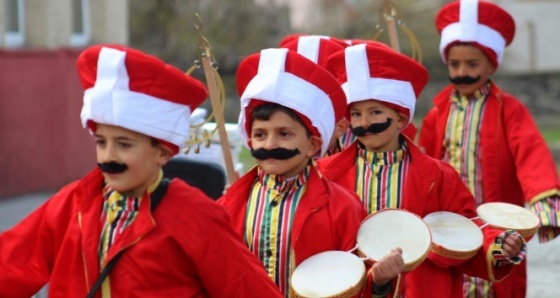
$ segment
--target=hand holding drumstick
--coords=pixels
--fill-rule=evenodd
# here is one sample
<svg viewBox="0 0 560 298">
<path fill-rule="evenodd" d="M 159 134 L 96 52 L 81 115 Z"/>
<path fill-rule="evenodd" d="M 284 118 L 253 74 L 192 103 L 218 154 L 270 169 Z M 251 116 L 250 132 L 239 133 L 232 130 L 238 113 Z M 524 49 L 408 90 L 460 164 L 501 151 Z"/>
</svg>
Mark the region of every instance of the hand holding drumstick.
<svg viewBox="0 0 560 298">
<path fill-rule="evenodd" d="M 391 252 L 376 263 L 372 267 L 373 278 L 373 282 L 375 285 L 382 286 L 390 281 L 399 274 L 405 269 L 405 264 L 402 255 L 402 249 L 399 247 L 391 250 Z"/>
</svg>

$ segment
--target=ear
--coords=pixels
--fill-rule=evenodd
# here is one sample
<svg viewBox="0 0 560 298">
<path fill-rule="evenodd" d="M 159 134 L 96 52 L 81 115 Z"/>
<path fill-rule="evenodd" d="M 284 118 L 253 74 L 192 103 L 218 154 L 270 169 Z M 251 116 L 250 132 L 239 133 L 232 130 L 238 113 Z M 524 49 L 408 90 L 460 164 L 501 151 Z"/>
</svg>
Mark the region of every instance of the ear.
<svg viewBox="0 0 560 298">
<path fill-rule="evenodd" d="M 409 118 L 408 116 L 403 113 L 398 113 L 397 122 L 396 126 L 399 131 L 403 130 L 408 124 Z"/>
<path fill-rule="evenodd" d="M 317 136 L 311 136 L 310 139 L 309 138 L 311 144 L 310 145 L 306 153 L 306 157 L 311 158 L 318 152 L 321 150 L 322 142 L 321 138 Z"/>
<path fill-rule="evenodd" d="M 347 131 L 350 124 L 349 123 L 345 118 L 344 118 L 337 122 L 335 126 L 334 137 L 338 139 L 339 138 Z"/>
<path fill-rule="evenodd" d="M 164 145 L 160 144 L 159 145 L 159 154 L 157 160 L 158 165 L 162 166 L 166 164 L 173 156 L 174 155 L 172 149 Z"/>
<path fill-rule="evenodd" d="M 497 69 L 492 63 L 490 63 L 489 74 L 489 75 L 493 75 Z"/>
</svg>

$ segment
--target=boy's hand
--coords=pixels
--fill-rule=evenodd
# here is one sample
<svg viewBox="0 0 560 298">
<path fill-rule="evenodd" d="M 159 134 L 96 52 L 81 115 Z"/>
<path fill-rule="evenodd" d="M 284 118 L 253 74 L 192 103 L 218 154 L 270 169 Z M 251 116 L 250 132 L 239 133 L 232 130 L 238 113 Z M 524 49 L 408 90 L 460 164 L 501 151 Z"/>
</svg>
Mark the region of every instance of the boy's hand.
<svg viewBox="0 0 560 298">
<path fill-rule="evenodd" d="M 372 266 L 373 277 L 373 281 L 376 285 L 381 286 L 385 284 L 391 280 L 399 274 L 405 269 L 405 265 L 402 256 L 402 248 L 396 248 L 391 250 L 391 252 L 376 263 Z"/>
<path fill-rule="evenodd" d="M 523 242 L 519 236 L 512 234 L 508 234 L 505 238 L 503 243 L 502 246 L 502 251 L 507 258 L 511 259 L 517 256 L 522 248 L 523 244 Z"/>
</svg>

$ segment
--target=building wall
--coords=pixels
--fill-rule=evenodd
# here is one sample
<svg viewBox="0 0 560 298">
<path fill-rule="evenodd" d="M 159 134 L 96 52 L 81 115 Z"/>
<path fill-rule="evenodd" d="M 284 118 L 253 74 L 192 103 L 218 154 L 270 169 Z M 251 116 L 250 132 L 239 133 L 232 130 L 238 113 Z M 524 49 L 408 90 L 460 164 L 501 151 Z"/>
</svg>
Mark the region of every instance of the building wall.
<svg viewBox="0 0 560 298">
<path fill-rule="evenodd" d="M 556 49 L 560 48 L 560 37 L 558 39 L 560 26 L 560 0 L 496 0 L 495 2 L 505 9 L 514 17 L 516 24 L 516 34 L 512 43 L 506 50 L 504 58 L 502 71 L 513 73 L 541 73 L 560 72 L 560 55 L 558 55 Z"/>
<path fill-rule="evenodd" d="M 3 37 L 5 32 L 4 24 L 5 8 L 2 1 L 0 7 L 0 199 L 40 191 L 54 191 L 66 184 L 81 177 L 95 167 L 95 149 L 93 140 L 86 130 L 81 127 L 80 116 L 83 92 L 77 76 L 76 61 L 82 47 L 96 43 L 114 43 L 127 45 L 128 41 L 128 0 L 86 0 L 88 14 L 89 36 L 85 43 L 77 48 L 71 46 L 73 12 L 72 8 L 73 0 L 25 0 L 24 19 L 25 38 L 22 46 L 6 48 Z"/>
<path fill-rule="evenodd" d="M 79 116 L 82 104 L 82 90 L 78 78 L 75 64 L 79 51 L 75 50 L 30 50 L 26 51 L 0 50 L 0 118 L 0 198 L 41 191 L 51 191 L 56 190 L 65 184 L 79 178 L 95 166 L 95 151 L 93 139 L 81 125 Z"/>
<path fill-rule="evenodd" d="M 73 0 L 25 0 L 24 9 L 24 15 L 25 39 L 24 44 L 21 48 L 33 48 L 52 49 L 71 46 L 70 41 L 72 32 L 73 10 L 72 11 Z M 108 43 L 127 44 L 129 39 L 128 21 L 129 17 L 128 8 L 128 0 L 90 0 L 86 2 L 89 21 L 88 28 L 89 41 L 84 45 L 95 43 Z M 4 22 L 0 21 L 0 37 L 5 34 Z M 0 20 L 3 20 L 4 10 L 4 5 L 0 5 Z M 0 38 L 0 47 L 5 47 L 3 38 Z"/>
</svg>

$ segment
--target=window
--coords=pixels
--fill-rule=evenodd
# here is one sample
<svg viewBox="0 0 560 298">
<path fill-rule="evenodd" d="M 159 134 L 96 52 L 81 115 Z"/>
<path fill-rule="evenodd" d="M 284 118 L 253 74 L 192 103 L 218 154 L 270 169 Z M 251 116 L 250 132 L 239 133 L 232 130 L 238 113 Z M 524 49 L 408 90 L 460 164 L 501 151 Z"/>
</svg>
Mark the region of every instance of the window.
<svg viewBox="0 0 560 298">
<path fill-rule="evenodd" d="M 5 28 L 4 39 L 4 45 L 7 47 L 19 47 L 23 45 L 25 37 L 24 16 L 24 0 L 4 0 L 4 24 Z"/>
<path fill-rule="evenodd" d="M 90 37 L 90 30 L 89 7 L 89 0 L 72 0 L 72 31 L 70 41 L 70 45 L 79 47 L 87 45 L 89 41 Z"/>
</svg>

